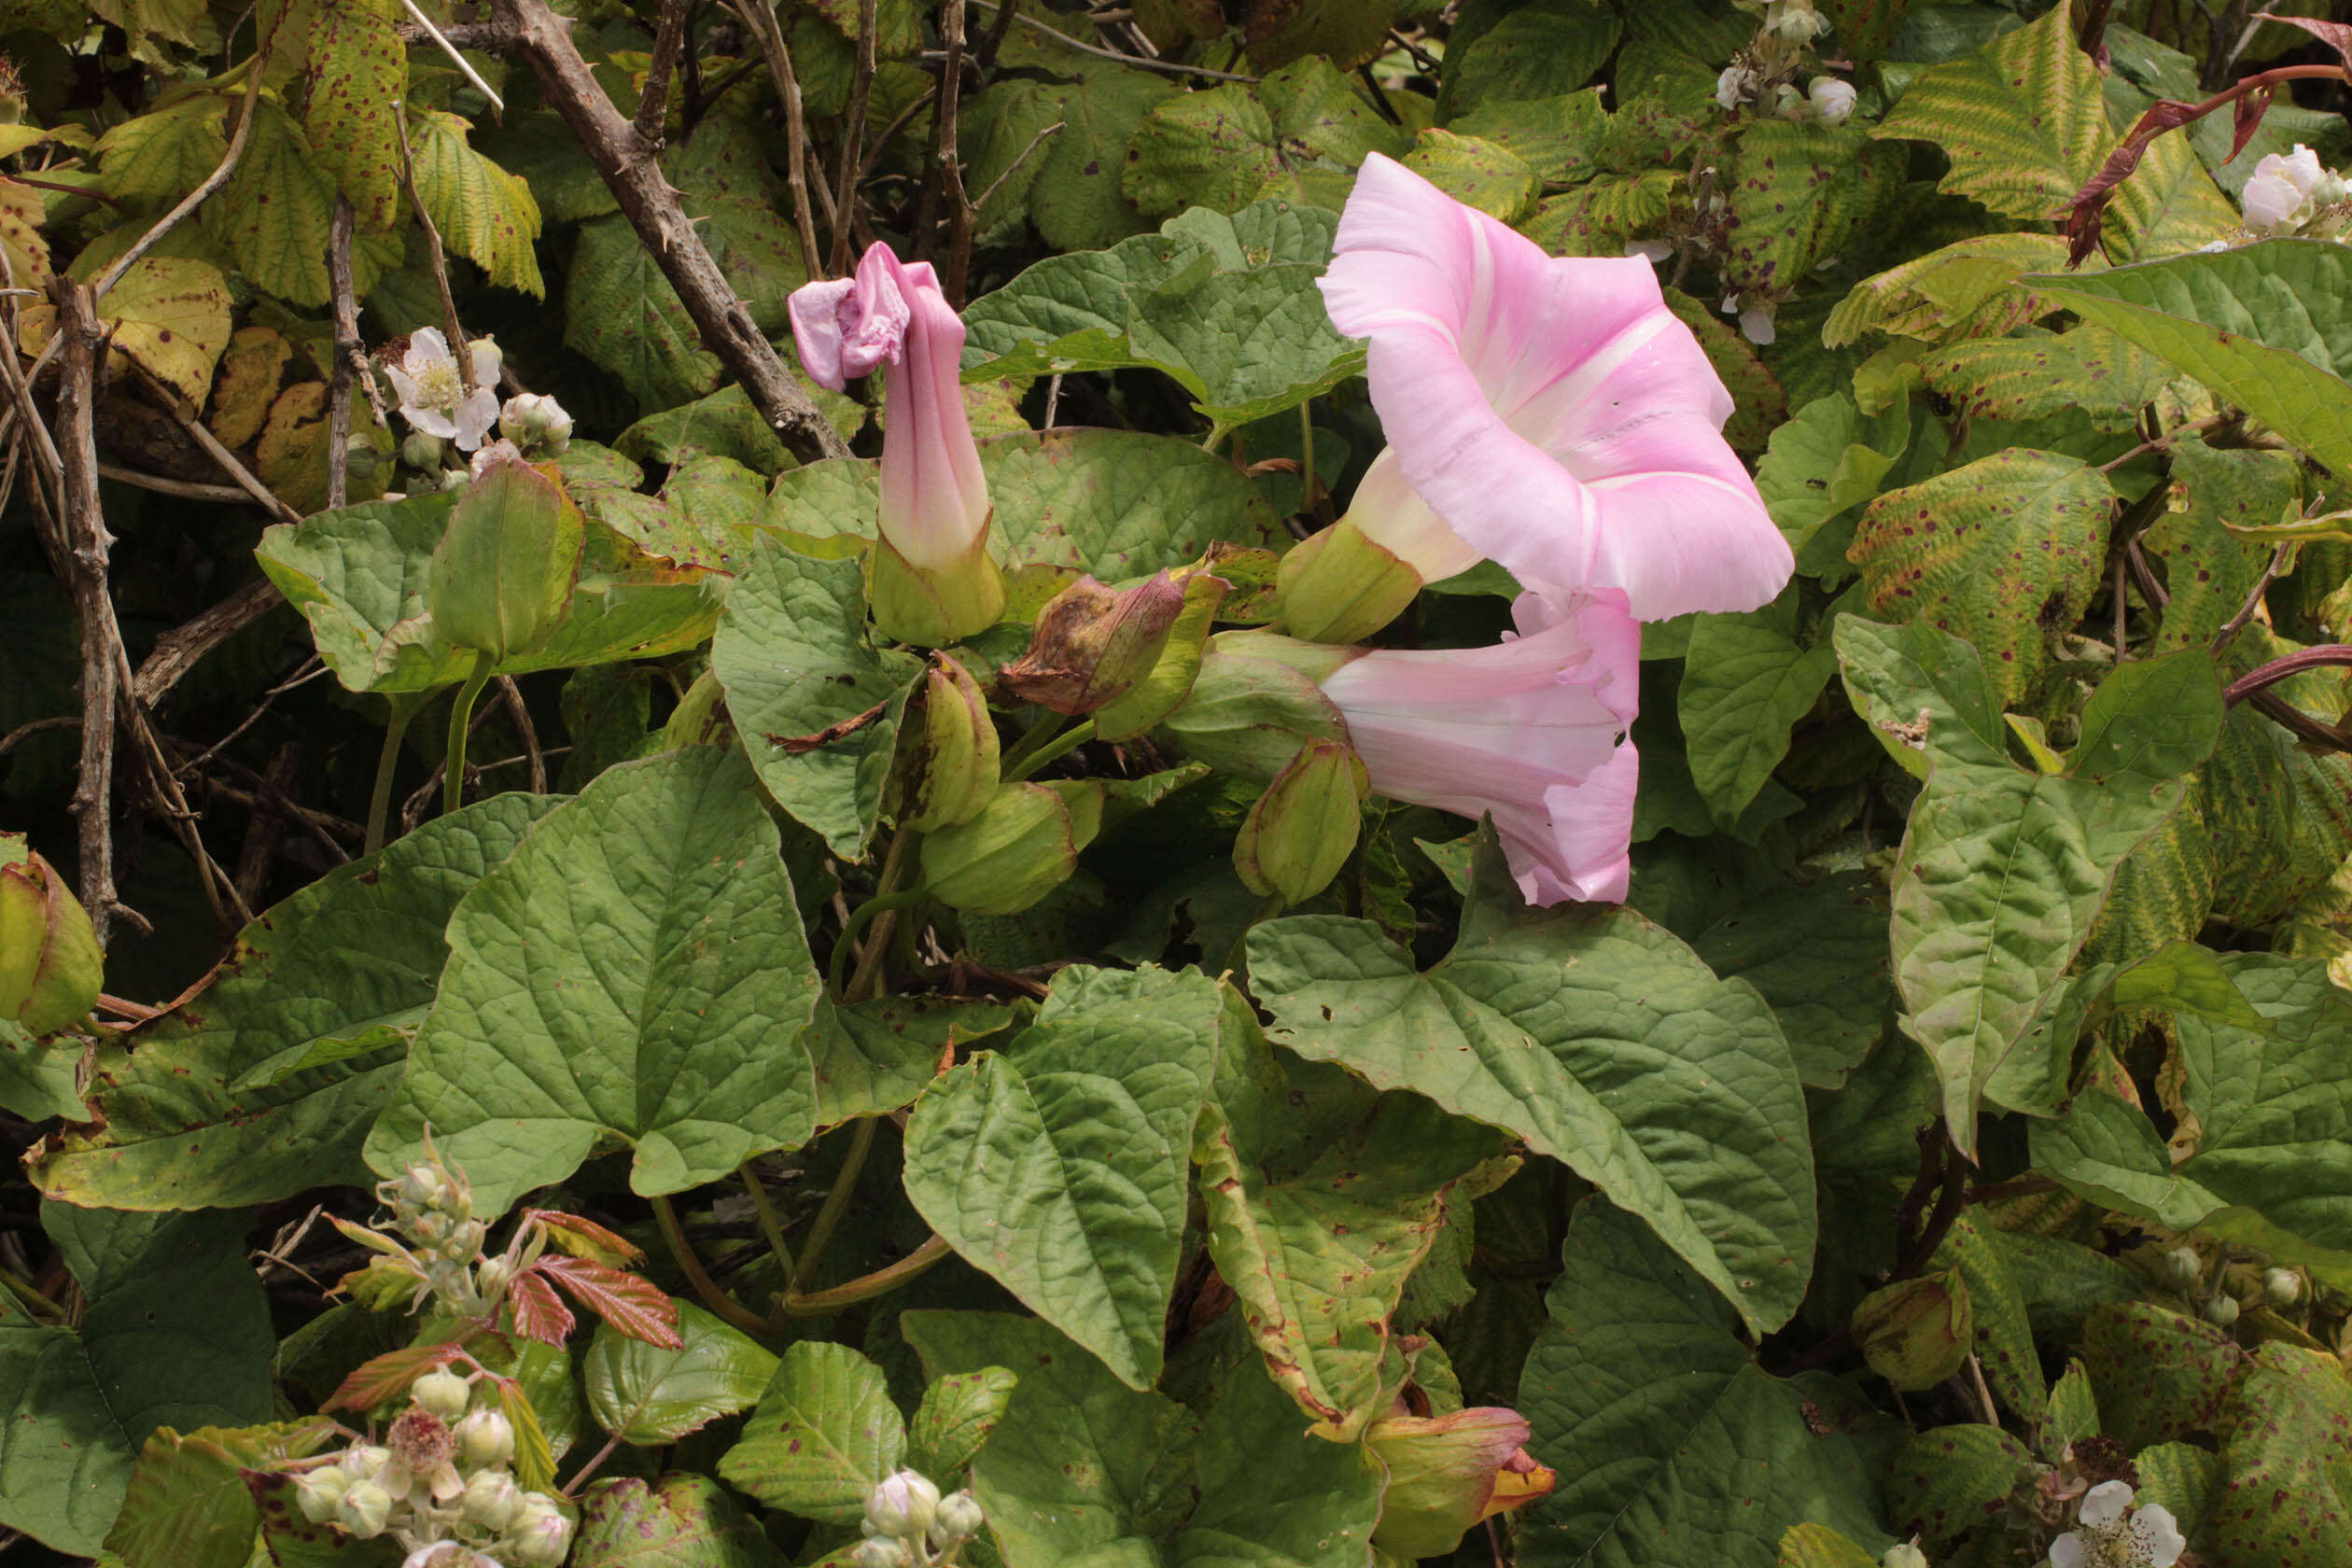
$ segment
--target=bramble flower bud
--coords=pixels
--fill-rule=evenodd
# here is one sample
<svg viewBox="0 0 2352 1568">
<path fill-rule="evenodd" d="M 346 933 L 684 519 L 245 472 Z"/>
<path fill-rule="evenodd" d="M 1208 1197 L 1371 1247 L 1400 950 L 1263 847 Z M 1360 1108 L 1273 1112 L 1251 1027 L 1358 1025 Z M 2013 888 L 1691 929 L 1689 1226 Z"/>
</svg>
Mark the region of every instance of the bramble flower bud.
<svg viewBox="0 0 2352 1568">
<path fill-rule="evenodd" d="M 1826 126 L 1841 125 L 1851 119 L 1859 94 L 1851 83 L 1833 77 L 1815 77 L 1807 85 L 1811 119 Z"/>
<path fill-rule="evenodd" d="M 399 454 L 402 462 L 411 468 L 430 474 L 441 471 L 448 448 L 444 438 L 413 429 L 402 441 Z"/>
<path fill-rule="evenodd" d="M 2176 1292 L 2186 1293 L 2194 1287 L 2202 1278 L 2204 1269 L 2203 1261 L 2193 1249 L 2184 1246 L 2171 1251 L 2164 1254 L 2158 1270 L 2160 1282 Z"/>
<path fill-rule="evenodd" d="M 335 1512 L 335 1522 L 348 1533 L 365 1538 L 381 1533 L 385 1527 L 393 1501 L 389 1492 L 372 1480 L 353 1481 L 343 1492 Z"/>
<path fill-rule="evenodd" d="M 476 478 L 451 511 L 445 533 L 430 558 L 424 602 L 438 632 L 452 644 L 487 653 L 495 661 L 535 651 L 552 639 L 567 616 L 584 550 L 586 519 L 560 483 L 509 449 L 487 453 L 476 464 Z"/>
<path fill-rule="evenodd" d="M 470 1384 L 464 1376 L 443 1369 L 437 1369 L 420 1377 L 411 1385 L 410 1395 L 415 1405 L 443 1421 L 453 1421 L 464 1414 L 470 1399 Z"/>
<path fill-rule="evenodd" d="M 1307 744 L 1252 806 L 1237 837 L 1232 858 L 1242 883 L 1259 895 L 1278 895 L 1289 906 L 1304 903 L 1327 887 L 1353 851 L 1360 832 L 1360 807 L 1369 787 L 1365 766 L 1343 742 L 1317 741 Z"/>
<path fill-rule="evenodd" d="M 511 1421 L 499 1410 L 483 1407 L 465 1415 L 456 1427 L 459 1463 L 471 1469 L 485 1469 L 505 1465 L 515 1452 L 515 1434 Z"/>
<path fill-rule="evenodd" d="M 985 1524 L 985 1515 L 971 1490 L 960 1490 L 941 1499 L 930 1533 L 930 1539 L 934 1550 L 944 1551 L 958 1543 L 976 1536 Z"/>
<path fill-rule="evenodd" d="M 486 1227 L 481 1221 L 469 1219 L 453 1227 L 441 1249 L 444 1256 L 455 1261 L 469 1261 L 480 1255 L 486 1239 Z"/>
<path fill-rule="evenodd" d="M 395 1185 L 394 1202 L 417 1211 L 439 1210 L 452 1194 L 452 1185 L 445 1174 L 431 1166 L 416 1165 L 408 1168 Z"/>
<path fill-rule="evenodd" d="M 341 1466 L 353 1480 L 375 1478 L 391 1461 L 390 1451 L 382 1446 L 361 1443 L 353 1445 L 342 1458 Z"/>
<path fill-rule="evenodd" d="M 2265 1297 L 2272 1307 L 2282 1309 L 2291 1307 L 2301 1298 L 2303 1292 L 2302 1278 L 2295 1271 L 2281 1267 L 2273 1267 L 2266 1270 L 2263 1279 Z"/>
<path fill-rule="evenodd" d="M 482 1260 L 476 1270 L 477 1290 L 483 1302 L 494 1302 L 501 1298 L 517 1270 L 517 1265 L 503 1254 Z"/>
<path fill-rule="evenodd" d="M 858 1568 L 912 1568 L 914 1555 L 904 1544 L 897 1540 L 876 1536 L 862 1540 L 852 1552 L 851 1556 Z"/>
<path fill-rule="evenodd" d="M 1916 1544 L 1905 1542 L 1889 1547 L 1880 1559 L 1880 1568 L 1929 1568 L 1928 1560 Z"/>
<path fill-rule="evenodd" d="M 502 408 L 498 426 L 501 435 L 531 457 L 553 457 L 567 450 L 574 423 L 553 396 L 525 393 L 509 399 Z"/>
<path fill-rule="evenodd" d="M 931 1528 L 942 1497 L 936 1486 L 918 1472 L 903 1468 L 885 1479 L 869 1493 L 864 1511 L 864 1526 L 875 1535 L 908 1540 L 921 1536 Z"/>
<path fill-rule="evenodd" d="M 27 850 L 21 835 L 0 835 L 0 1019 L 11 1020 L 36 1037 L 61 1029 L 85 1016 L 95 1004 L 101 988 L 104 959 L 88 915 L 47 860 Z"/>
<path fill-rule="evenodd" d="M 2206 1320 L 2218 1327 L 2228 1328 L 2234 1324 L 2240 1315 L 2240 1305 L 2234 1297 L 2227 1295 L 2217 1295 L 2205 1303 L 2203 1311 Z"/>
<path fill-rule="evenodd" d="M 338 1465 L 329 1464 L 300 1475 L 295 1479 L 296 1502 L 305 1519 L 314 1523 L 324 1523 L 333 1517 L 352 1482 L 349 1474 Z"/>
<path fill-rule="evenodd" d="M 510 1475 L 501 1470 L 485 1469 L 469 1478 L 459 1507 L 462 1517 L 491 1534 L 501 1534 L 509 1529 L 520 1512 L 525 1494 Z"/>
<path fill-rule="evenodd" d="M 515 1520 L 510 1527 L 510 1554 L 516 1563 L 538 1568 L 549 1568 L 561 1561 L 570 1543 L 573 1526 L 551 1498 L 539 1493 L 525 1493 Z"/>
</svg>

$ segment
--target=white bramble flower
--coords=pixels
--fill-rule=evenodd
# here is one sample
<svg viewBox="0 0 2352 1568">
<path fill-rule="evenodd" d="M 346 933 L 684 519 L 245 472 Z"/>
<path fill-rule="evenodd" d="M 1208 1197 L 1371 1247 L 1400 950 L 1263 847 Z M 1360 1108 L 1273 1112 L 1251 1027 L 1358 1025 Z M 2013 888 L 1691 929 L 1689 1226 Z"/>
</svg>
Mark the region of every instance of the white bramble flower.
<svg viewBox="0 0 2352 1568">
<path fill-rule="evenodd" d="M 1724 69 L 1719 76 L 1715 99 L 1726 110 L 1735 109 L 1743 100 L 1752 94 L 1758 79 L 1753 66 L 1736 62 Z"/>
<path fill-rule="evenodd" d="M 2289 154 L 2268 154 L 2260 160 L 2240 196 L 2247 228 L 2261 231 L 2279 232 L 2292 228 L 2307 217 L 2314 192 L 2329 175 L 2313 150 L 2299 142 Z"/>
<path fill-rule="evenodd" d="M 1814 77 L 1808 85 L 1808 102 L 1811 119 L 1826 126 L 1842 125 L 1852 115 L 1857 100 L 1857 90 L 1850 83 L 1835 77 Z"/>
<path fill-rule="evenodd" d="M 2152 1503 L 2133 1510 L 2134 1489 L 2122 1481 L 2107 1481 L 2091 1489 L 2079 1506 L 2079 1528 L 2061 1534 L 2050 1547 L 2049 1561 L 2052 1568 L 2173 1568 L 2187 1544 L 2169 1510 Z"/>
<path fill-rule="evenodd" d="M 500 409 L 495 387 L 500 372 L 501 357 L 494 343 L 483 339 L 469 345 L 474 388 L 469 393 L 445 335 L 436 329 L 424 327 L 411 335 L 405 354 L 398 364 L 386 361 L 384 368 L 399 399 L 399 412 L 415 430 L 454 441 L 461 451 L 474 451 L 497 419 Z"/>
</svg>

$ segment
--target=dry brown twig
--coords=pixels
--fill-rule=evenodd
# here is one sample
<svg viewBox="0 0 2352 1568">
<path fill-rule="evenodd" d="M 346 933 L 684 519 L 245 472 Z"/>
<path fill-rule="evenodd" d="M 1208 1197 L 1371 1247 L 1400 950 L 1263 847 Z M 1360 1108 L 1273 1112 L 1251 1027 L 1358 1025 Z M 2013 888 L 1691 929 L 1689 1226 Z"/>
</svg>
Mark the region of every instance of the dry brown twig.
<svg viewBox="0 0 2352 1568">
<path fill-rule="evenodd" d="M 847 447 L 750 317 L 749 309 L 720 271 L 650 152 L 594 77 L 570 37 L 571 23 L 540 0 L 497 0 L 499 18 L 515 29 L 514 48 L 533 68 L 546 98 L 568 124 L 693 317 L 704 343 L 729 369 L 784 445 L 804 461 L 849 455 Z"/>
</svg>

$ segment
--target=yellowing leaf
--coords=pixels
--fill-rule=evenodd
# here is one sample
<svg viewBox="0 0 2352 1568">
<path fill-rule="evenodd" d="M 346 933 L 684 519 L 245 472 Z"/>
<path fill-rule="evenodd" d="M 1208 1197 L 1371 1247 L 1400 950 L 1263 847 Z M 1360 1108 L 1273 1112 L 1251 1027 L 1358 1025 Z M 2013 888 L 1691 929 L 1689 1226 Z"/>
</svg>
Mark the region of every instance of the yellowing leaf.
<svg viewBox="0 0 2352 1568">
<path fill-rule="evenodd" d="M 115 323 L 113 345 L 200 408 L 213 378 L 214 367 L 230 340 L 231 302 L 225 277 L 213 266 L 189 259 L 147 257 L 133 263 L 101 301 L 102 315 Z"/>
<path fill-rule="evenodd" d="M 456 115 L 436 111 L 419 115 L 413 131 L 412 154 L 417 195 L 448 247 L 480 264 L 492 282 L 544 299 L 545 287 L 533 247 L 541 227 L 540 210 L 524 181 L 469 146 L 469 121 Z"/>
<path fill-rule="evenodd" d="M 222 356 L 213 395 L 213 411 L 207 424 L 223 443 L 232 448 L 241 447 L 259 434 L 278 393 L 281 375 L 292 356 L 292 347 L 282 334 L 267 327 L 250 327 L 236 330 Z"/>
<path fill-rule="evenodd" d="M 287 389 L 273 402 L 257 445 L 256 471 L 264 483 L 297 511 L 307 513 L 324 504 L 327 492 L 328 389 L 323 382 L 301 382 Z"/>
<path fill-rule="evenodd" d="M 1930 68 L 1912 83 L 1872 134 L 1934 142 L 1951 160 L 1939 189 L 1972 199 L 2005 217 L 2046 221 L 2099 168 L 2111 142 L 2098 69 L 2077 42 L 2071 5 L 2063 1 L 2045 16 L 1967 56 Z"/>
<path fill-rule="evenodd" d="M 327 260 L 335 192 L 333 182 L 320 169 L 301 130 L 273 98 L 253 100 L 254 126 L 233 177 L 201 209 L 205 225 L 228 247 L 241 272 L 257 287 L 298 305 L 324 306 L 330 297 Z"/>
<path fill-rule="evenodd" d="M 399 146 L 394 106 L 406 93 L 408 79 L 405 51 L 393 22 L 392 7 L 383 0 L 320 0 L 320 12 L 311 44 L 307 73 L 309 98 L 304 120 L 317 163 L 332 175 L 352 204 L 358 228 L 379 231 L 392 228 L 399 197 Z"/>
<path fill-rule="evenodd" d="M 199 92 L 125 121 L 108 130 L 96 144 L 99 166 L 106 193 L 126 203 L 158 203 L 173 201 L 189 191 L 216 168 L 227 150 L 223 126 L 228 102 L 217 93 Z"/>
</svg>

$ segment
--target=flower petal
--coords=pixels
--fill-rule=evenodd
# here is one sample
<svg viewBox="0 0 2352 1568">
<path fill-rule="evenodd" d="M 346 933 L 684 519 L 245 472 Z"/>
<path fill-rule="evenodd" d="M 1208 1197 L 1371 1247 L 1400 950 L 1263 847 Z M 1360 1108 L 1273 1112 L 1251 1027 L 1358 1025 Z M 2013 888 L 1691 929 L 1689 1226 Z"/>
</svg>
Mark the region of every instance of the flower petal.
<svg viewBox="0 0 2352 1568">
<path fill-rule="evenodd" d="M 840 318 L 843 305 L 854 292 L 856 286 L 852 279 L 814 281 L 793 291 L 787 301 L 796 346 L 805 371 L 814 382 L 831 390 L 843 391 L 847 380 L 843 365 L 844 333 Z"/>
<path fill-rule="evenodd" d="M 1639 777 L 1639 760 L 1635 747 L 1629 740 L 1580 784 L 1553 786 L 1544 797 L 1550 832 L 1548 843 L 1532 838 L 1516 846 L 1508 836 L 1503 841 L 1522 892 L 1531 905 L 1547 905 L 1564 901 L 1622 903 L 1630 887 L 1630 843 Z"/>
<path fill-rule="evenodd" d="M 417 432 L 446 440 L 458 436 L 458 427 L 446 410 L 413 406 L 404 402 L 399 411 Z"/>
<path fill-rule="evenodd" d="M 426 367 L 437 362 L 451 359 L 448 341 L 437 328 L 426 327 L 417 329 L 410 335 L 404 364 L 411 374 L 421 375 Z"/>
<path fill-rule="evenodd" d="M 1752 609 L 1774 596 L 1794 567 L 1748 476 L 1717 433 L 1732 401 L 1687 329 L 1667 310 L 1651 267 L 1640 259 L 1552 259 L 1521 235 L 1452 200 L 1398 164 L 1376 155 L 1365 162 L 1340 224 L 1337 257 L 1322 283 L 1330 316 L 1341 331 L 1372 338 L 1367 376 L 1403 479 L 1461 540 L 1525 579 L 1627 590 L 1637 617 Z M 1631 472 L 1701 476 L 1715 483 L 1676 493 L 1673 516 L 1625 486 L 1595 486 Z M 1376 491 L 1382 513 L 1402 513 L 1391 496 Z M 1398 531 L 1427 534 L 1414 519 Z"/>
<path fill-rule="evenodd" d="M 2134 1517 L 2131 1527 L 2132 1543 L 2141 1561 L 2150 1568 L 2173 1568 L 2185 1549 L 2186 1541 L 2170 1511 L 2160 1505 L 2150 1504 L 2140 1508 Z"/>
<path fill-rule="evenodd" d="M 2087 1559 L 2086 1544 L 2077 1533 L 2069 1532 L 2060 1535 L 2052 1542 L 2049 1551 L 2049 1562 L 2055 1568 L 2083 1568 Z"/>
<path fill-rule="evenodd" d="M 451 431 L 460 450 L 470 451 L 479 446 L 486 433 L 497 420 L 499 404 L 496 392 L 486 384 L 466 394 L 455 413 Z"/>
<path fill-rule="evenodd" d="M 2091 1488 L 2079 1504 L 2079 1516 L 2081 1523 L 2094 1530 L 2102 1530 L 2121 1520 L 2130 1508 L 2135 1491 L 2128 1483 L 2119 1480 L 2109 1480 Z"/>
</svg>

